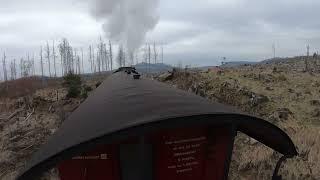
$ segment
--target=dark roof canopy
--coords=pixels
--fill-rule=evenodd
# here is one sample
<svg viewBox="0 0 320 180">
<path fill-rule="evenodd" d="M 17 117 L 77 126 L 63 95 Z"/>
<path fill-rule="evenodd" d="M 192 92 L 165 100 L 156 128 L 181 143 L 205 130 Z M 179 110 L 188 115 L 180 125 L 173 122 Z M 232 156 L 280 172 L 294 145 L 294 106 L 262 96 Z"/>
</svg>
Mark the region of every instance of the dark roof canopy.
<svg viewBox="0 0 320 180">
<path fill-rule="evenodd" d="M 160 127 L 177 126 L 181 126 L 181 122 L 185 126 L 189 126 L 209 124 L 213 125 L 218 124 L 231 124 L 235 125 L 236 129 L 252 137 L 277 151 L 282 154 L 289 156 L 293 156 L 297 154 L 294 144 L 288 136 L 282 130 L 270 123 L 261 119 L 244 114 L 228 106 L 210 101 L 195 95 L 169 86 L 163 83 L 146 79 L 134 80 L 131 75 L 120 72 L 113 75 L 103 82 L 75 111 L 62 125 L 61 127 L 37 153 L 36 152 L 20 177 L 22 179 L 29 178 L 47 169 L 52 167 L 62 160 L 70 158 L 75 155 L 85 151 L 98 144 L 109 143 L 134 135 L 139 135 L 156 129 Z"/>
</svg>

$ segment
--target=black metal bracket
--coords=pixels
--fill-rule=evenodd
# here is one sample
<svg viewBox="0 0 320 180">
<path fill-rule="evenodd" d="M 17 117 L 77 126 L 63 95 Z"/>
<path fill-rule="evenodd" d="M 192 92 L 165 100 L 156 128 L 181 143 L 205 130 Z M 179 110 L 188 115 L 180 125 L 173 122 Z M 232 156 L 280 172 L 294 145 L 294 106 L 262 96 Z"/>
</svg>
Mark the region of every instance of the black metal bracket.
<svg viewBox="0 0 320 180">
<path fill-rule="evenodd" d="M 282 156 L 278 161 L 275 168 L 272 178 L 272 180 L 282 180 L 282 176 L 280 175 L 278 175 L 281 164 L 288 158 L 290 157 L 287 156 Z"/>
</svg>

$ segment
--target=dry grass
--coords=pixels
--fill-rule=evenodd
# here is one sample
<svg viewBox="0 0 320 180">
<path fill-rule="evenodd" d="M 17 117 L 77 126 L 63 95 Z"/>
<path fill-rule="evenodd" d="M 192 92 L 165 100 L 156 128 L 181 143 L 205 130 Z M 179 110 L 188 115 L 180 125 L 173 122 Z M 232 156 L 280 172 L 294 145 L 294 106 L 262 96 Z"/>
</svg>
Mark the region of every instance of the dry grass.
<svg viewBox="0 0 320 180">
<path fill-rule="evenodd" d="M 249 66 L 231 69 L 225 69 L 223 73 L 209 72 L 201 72 L 195 73 L 181 72 L 173 80 L 168 82 L 179 88 L 187 90 L 206 97 L 213 100 L 235 106 L 244 111 L 263 118 L 275 124 L 287 132 L 294 142 L 299 152 L 299 156 L 289 160 L 284 164 L 281 173 L 284 179 L 320 179 L 320 117 L 319 113 L 320 87 L 320 73 L 303 73 L 303 63 L 299 61 L 286 64 Z M 280 155 L 260 143 L 252 142 L 250 138 L 240 133 L 235 142 L 235 144 L 229 176 L 230 179 L 271 179 L 276 162 L 280 157 Z"/>
</svg>

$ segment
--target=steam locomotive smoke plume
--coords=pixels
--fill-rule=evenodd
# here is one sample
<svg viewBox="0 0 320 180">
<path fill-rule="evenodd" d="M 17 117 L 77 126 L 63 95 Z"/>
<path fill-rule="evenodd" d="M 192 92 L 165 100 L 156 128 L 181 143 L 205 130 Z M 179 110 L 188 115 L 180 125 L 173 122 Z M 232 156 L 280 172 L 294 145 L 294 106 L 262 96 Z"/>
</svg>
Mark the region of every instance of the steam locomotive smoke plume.
<svg viewBox="0 0 320 180">
<path fill-rule="evenodd" d="M 145 39 L 146 33 L 154 28 L 158 22 L 159 19 L 157 9 L 158 11 L 158 0 L 92 0 L 92 4 L 91 13 L 99 20 L 103 21 L 103 27 L 104 31 L 108 37 L 126 46 L 129 52 L 133 52 L 140 47 Z"/>
</svg>

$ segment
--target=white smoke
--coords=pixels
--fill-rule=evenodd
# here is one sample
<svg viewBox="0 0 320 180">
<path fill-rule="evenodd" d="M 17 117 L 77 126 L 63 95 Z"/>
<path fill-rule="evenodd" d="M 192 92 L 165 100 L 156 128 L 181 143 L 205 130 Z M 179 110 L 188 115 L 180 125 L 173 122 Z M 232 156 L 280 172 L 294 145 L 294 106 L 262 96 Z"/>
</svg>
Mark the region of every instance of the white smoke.
<svg viewBox="0 0 320 180">
<path fill-rule="evenodd" d="M 91 10 L 92 15 L 103 22 L 103 27 L 104 31 L 108 37 L 117 42 L 126 46 L 128 52 L 133 52 L 141 46 L 145 39 L 146 33 L 154 28 L 158 22 L 159 18 L 158 13 L 158 0 L 91 0 L 92 5 Z"/>
</svg>

